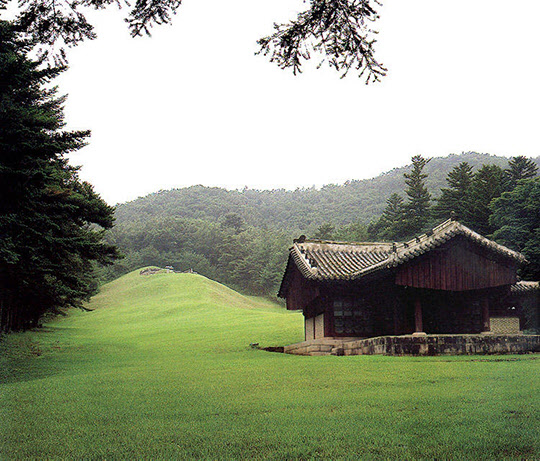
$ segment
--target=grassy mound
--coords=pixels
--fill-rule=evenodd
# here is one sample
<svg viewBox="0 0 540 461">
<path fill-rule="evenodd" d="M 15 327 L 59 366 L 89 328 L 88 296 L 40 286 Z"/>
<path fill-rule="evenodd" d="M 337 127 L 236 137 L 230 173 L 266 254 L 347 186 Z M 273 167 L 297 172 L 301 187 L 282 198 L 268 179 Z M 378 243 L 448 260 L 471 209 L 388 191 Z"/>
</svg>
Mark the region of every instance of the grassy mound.
<svg viewBox="0 0 540 461">
<path fill-rule="evenodd" d="M 406 357 L 299 357 L 265 352 L 248 347 L 253 341 L 265 346 L 289 344 L 303 339 L 302 316 L 261 299 L 245 297 L 203 277 L 189 274 L 161 274 L 142 276 L 136 271 L 105 286 L 89 305 L 93 312 L 77 312 L 48 324 L 42 331 L 10 336 L 2 345 L 0 401 L 0 459 L 372 459 L 465 458 L 470 459 L 539 458 L 539 362 L 535 356 L 410 358 Z"/>
</svg>

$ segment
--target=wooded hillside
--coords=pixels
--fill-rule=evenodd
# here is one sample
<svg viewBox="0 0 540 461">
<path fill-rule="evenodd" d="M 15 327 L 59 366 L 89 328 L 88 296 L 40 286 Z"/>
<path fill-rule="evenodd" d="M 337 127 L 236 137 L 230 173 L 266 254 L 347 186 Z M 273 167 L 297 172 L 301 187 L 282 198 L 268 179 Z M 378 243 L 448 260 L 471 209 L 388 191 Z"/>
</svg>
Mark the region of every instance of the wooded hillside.
<svg viewBox="0 0 540 461">
<path fill-rule="evenodd" d="M 381 223 L 379 219 L 391 194 L 402 194 L 406 186 L 404 174 L 411 170 L 410 165 L 392 170 L 373 179 L 349 181 L 342 185 L 327 185 L 320 189 L 306 188 L 293 191 L 281 190 L 262 191 L 247 189 L 242 191 L 198 186 L 158 192 L 118 206 L 116 214 L 116 226 L 108 235 L 110 243 L 117 245 L 127 257 L 102 273 L 103 280 L 109 280 L 139 267 L 148 265 L 171 266 L 180 271 L 192 270 L 241 291 L 254 294 L 275 295 L 284 269 L 288 251 L 293 239 L 301 235 L 345 241 L 362 241 L 376 239 L 400 240 L 395 236 L 389 236 L 379 229 Z M 441 188 L 447 187 L 446 175 L 463 162 L 468 162 L 473 172 L 482 170 L 482 165 L 493 165 L 500 176 L 508 165 L 508 158 L 475 153 L 466 153 L 442 158 L 434 158 L 425 164 L 426 184 L 432 197 L 439 197 Z M 436 224 L 450 216 L 438 217 L 429 215 L 427 225 Z M 482 205 L 489 219 L 489 196 Z M 470 219 L 465 224 L 474 225 L 474 220 Z M 406 234 L 418 232 L 411 229 Z M 540 164 L 540 157 L 534 161 Z"/>
<path fill-rule="evenodd" d="M 248 225 L 259 227 L 276 227 L 309 234 L 314 232 L 321 223 L 330 222 L 337 226 L 357 221 L 367 223 L 382 213 L 389 195 L 402 192 L 405 185 L 403 175 L 408 169 L 408 165 L 391 170 L 372 179 L 360 180 L 351 180 L 342 185 L 330 184 L 320 188 L 303 188 L 290 191 L 282 189 L 272 190 L 261 190 L 246 189 L 242 191 L 200 186 L 157 192 L 130 202 L 118 205 L 116 213 L 116 222 L 120 225 L 125 222 L 144 221 L 159 217 L 180 217 L 218 221 L 228 213 L 236 213 L 242 217 Z M 428 189 L 435 197 L 439 195 L 441 187 L 446 187 L 445 179 L 449 171 L 464 160 L 474 167 L 484 164 L 494 164 L 504 168 L 508 165 L 508 158 L 470 152 L 465 154 L 433 158 L 426 167 Z M 536 157 L 535 162 L 540 165 L 540 157 Z"/>
</svg>

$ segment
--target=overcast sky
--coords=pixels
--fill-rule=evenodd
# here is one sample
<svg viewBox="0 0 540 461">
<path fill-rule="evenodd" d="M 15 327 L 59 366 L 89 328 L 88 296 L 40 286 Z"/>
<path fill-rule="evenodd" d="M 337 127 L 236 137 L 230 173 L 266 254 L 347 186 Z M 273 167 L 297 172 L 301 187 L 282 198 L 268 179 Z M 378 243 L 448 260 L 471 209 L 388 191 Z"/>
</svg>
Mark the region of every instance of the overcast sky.
<svg viewBox="0 0 540 461">
<path fill-rule="evenodd" d="M 540 155 L 538 136 L 540 97 L 540 66 L 538 58 L 540 3 L 536 0 L 439 0 L 387 0 L 380 10 L 378 57 L 390 70 L 383 82 L 367 86 L 353 75 L 341 80 L 332 69 L 307 69 L 300 77 L 278 68 L 264 57 L 255 55 L 257 38 L 272 32 L 272 24 L 292 18 L 307 4 L 294 0 L 185 0 L 172 25 L 155 28 L 153 38 L 131 39 L 121 18 L 114 8 L 93 15 L 99 38 L 69 51 L 70 68 L 57 82 L 62 93 L 69 93 L 65 116 L 70 129 L 92 129 L 90 145 L 70 157 L 73 164 L 83 165 L 81 173 L 111 205 L 159 190 L 200 184 L 230 188 L 287 189 L 373 177 L 392 168 L 408 164 L 412 155 L 441 156 L 470 150 L 501 155 Z"/>
</svg>

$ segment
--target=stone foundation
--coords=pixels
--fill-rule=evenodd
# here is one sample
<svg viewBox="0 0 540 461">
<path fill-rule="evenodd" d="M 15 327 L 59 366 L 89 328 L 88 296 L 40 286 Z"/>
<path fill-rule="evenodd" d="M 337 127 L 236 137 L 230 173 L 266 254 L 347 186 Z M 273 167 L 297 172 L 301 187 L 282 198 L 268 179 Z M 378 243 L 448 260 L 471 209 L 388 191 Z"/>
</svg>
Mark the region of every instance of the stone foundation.
<svg viewBox="0 0 540 461">
<path fill-rule="evenodd" d="M 492 334 L 490 335 L 437 335 L 415 336 L 410 335 L 398 336 L 385 336 L 365 339 L 351 338 L 326 338 L 310 340 L 284 347 L 284 352 L 290 354 L 316 356 L 329 355 L 372 355 L 376 354 L 391 355 L 414 355 L 418 356 L 441 355 L 503 354 L 516 354 L 532 352 L 540 352 L 540 335 L 504 335 Z"/>
</svg>

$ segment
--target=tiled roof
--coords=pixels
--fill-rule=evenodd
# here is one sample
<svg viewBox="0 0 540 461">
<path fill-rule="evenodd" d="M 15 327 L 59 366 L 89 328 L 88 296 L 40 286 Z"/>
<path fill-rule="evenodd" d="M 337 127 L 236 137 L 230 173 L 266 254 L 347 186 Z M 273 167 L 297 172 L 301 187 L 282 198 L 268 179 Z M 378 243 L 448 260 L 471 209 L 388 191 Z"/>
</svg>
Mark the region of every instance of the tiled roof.
<svg viewBox="0 0 540 461">
<path fill-rule="evenodd" d="M 327 280 L 340 279 L 350 279 L 352 275 L 388 260 L 392 251 L 392 244 L 385 243 L 377 244 L 370 244 L 358 243 L 356 244 L 310 240 L 300 243 L 295 243 L 291 250 L 291 256 L 304 277 L 311 279 Z"/>
<path fill-rule="evenodd" d="M 454 220 L 447 220 L 430 231 L 407 242 L 399 243 L 345 243 L 316 240 L 302 240 L 296 241 L 290 251 L 292 259 L 305 278 L 315 280 L 354 280 L 372 272 L 397 266 L 440 246 L 444 243 L 456 236 L 461 235 L 494 252 L 522 263 L 526 261 L 525 257 L 519 253 L 509 249 L 486 238 Z"/>
<path fill-rule="evenodd" d="M 540 282 L 528 281 L 520 281 L 515 284 L 511 286 L 511 292 L 514 294 L 519 294 L 526 293 L 534 291 L 540 291 Z"/>
</svg>

